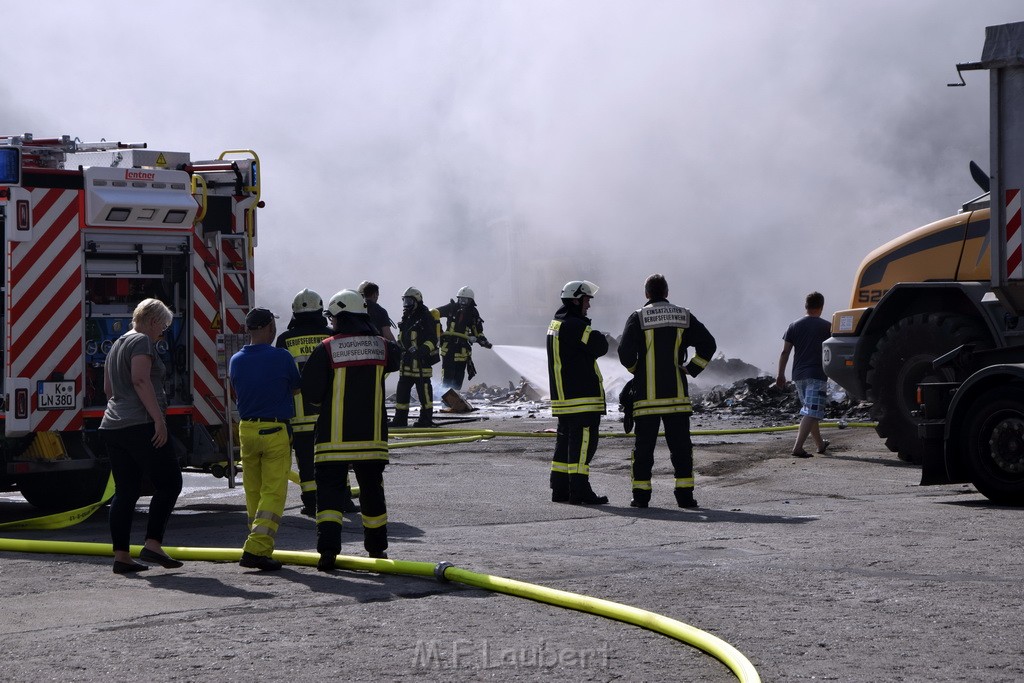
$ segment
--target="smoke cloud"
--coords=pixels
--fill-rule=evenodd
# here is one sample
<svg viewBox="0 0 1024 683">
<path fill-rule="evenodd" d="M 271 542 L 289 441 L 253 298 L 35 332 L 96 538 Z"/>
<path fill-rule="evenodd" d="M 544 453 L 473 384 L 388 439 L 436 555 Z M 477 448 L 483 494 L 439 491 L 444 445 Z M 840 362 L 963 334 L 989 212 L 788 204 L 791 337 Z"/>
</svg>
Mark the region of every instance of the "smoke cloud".
<svg viewBox="0 0 1024 683">
<path fill-rule="evenodd" d="M 257 255 L 258 302 L 286 314 L 293 294 L 308 286 L 326 297 L 368 278 L 381 284 L 381 301 L 397 319 L 403 289 L 417 285 L 431 306 L 447 302 L 463 284 L 473 287 L 492 342 L 540 345 L 563 282 L 585 277 L 602 287 L 591 311 L 595 327 L 618 336 L 628 313 L 643 303 L 642 281 L 653 271 L 667 275 L 673 302 L 689 307 L 717 337 L 721 351 L 773 372 L 786 325 L 802 314 L 803 296 L 815 288 L 826 295 L 826 312 L 848 306 L 855 269 L 867 251 L 908 230 L 954 212 L 978 192 L 966 169 L 972 158 L 988 169 L 988 83 L 985 74 L 967 74 L 968 87 L 954 89 L 955 64 L 980 58 L 985 26 L 1019 20 L 1019 1 L 1001 0 L 972 4 L 870 0 L 826 2 L 529 0 L 414 2 L 201 3 L 187 0 L 169 6 L 99 0 L 91 3 L 55 2 L 7 9 L 4 43 L 3 132 L 145 141 L 153 148 L 189 151 L 198 160 L 231 148 L 253 148 L 263 161 L 263 199 Z"/>
</svg>

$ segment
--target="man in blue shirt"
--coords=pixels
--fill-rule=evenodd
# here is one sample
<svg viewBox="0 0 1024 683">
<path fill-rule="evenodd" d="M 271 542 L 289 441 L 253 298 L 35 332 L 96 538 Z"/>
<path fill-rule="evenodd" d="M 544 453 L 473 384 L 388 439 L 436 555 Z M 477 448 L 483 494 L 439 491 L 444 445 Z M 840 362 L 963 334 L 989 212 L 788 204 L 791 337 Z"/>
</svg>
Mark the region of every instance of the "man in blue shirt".
<svg viewBox="0 0 1024 683">
<path fill-rule="evenodd" d="M 813 438 L 818 454 L 823 454 L 830 443 L 820 436 L 819 421 L 825 417 L 827 377 L 824 372 L 822 362 L 822 343 L 830 336 L 831 324 L 821 318 L 824 302 L 824 296 L 816 291 L 807 295 L 805 302 L 806 315 L 789 326 L 784 336 L 784 347 L 780 355 L 776 385 L 781 388 L 786 385 L 785 370 L 791 351 L 795 349 L 792 377 L 802 404 L 800 412 L 802 416 L 793 450 L 793 456 L 804 458 L 813 457 L 802 447 L 808 435 Z"/>
<path fill-rule="evenodd" d="M 275 316 L 268 309 L 256 308 L 247 313 L 245 322 L 252 341 L 230 358 L 229 375 L 236 399 L 240 419 L 239 436 L 245 496 L 250 529 L 240 562 L 240 566 L 265 571 L 281 569 L 282 563 L 272 558 L 274 539 L 284 511 L 291 461 L 291 427 L 288 421 L 295 416 L 293 396 L 300 391 L 300 376 L 293 358 L 287 350 L 273 346 L 276 336 Z"/>
</svg>

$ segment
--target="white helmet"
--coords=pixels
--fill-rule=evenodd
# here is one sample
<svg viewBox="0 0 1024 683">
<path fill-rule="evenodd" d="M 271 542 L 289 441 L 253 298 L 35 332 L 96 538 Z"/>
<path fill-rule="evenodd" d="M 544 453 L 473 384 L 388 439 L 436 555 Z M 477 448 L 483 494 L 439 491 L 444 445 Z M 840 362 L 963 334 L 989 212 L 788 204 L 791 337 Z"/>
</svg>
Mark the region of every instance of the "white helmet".
<svg viewBox="0 0 1024 683">
<path fill-rule="evenodd" d="M 414 287 L 410 287 L 405 293 L 401 295 L 402 303 L 406 302 L 406 299 L 410 298 L 414 299 L 419 303 L 423 303 L 423 292 L 422 292 Z"/>
<path fill-rule="evenodd" d="M 293 299 L 292 308 L 293 313 L 314 312 L 320 312 L 323 308 L 323 302 L 321 296 L 317 293 L 307 288 L 298 293 Z"/>
<path fill-rule="evenodd" d="M 332 316 L 337 316 L 344 312 L 348 313 L 363 314 L 367 314 L 367 309 L 365 300 L 359 292 L 349 289 L 345 289 L 335 294 L 331 299 L 328 306 L 328 313 Z"/>
<path fill-rule="evenodd" d="M 561 299 L 566 300 L 581 300 L 583 296 L 594 297 L 599 289 L 598 286 L 591 282 L 585 280 L 581 281 L 577 280 L 566 283 L 563 288 L 561 294 Z"/>
<path fill-rule="evenodd" d="M 462 298 L 475 299 L 475 295 L 473 290 L 468 286 L 464 286 L 459 289 L 456 296 Z"/>
</svg>

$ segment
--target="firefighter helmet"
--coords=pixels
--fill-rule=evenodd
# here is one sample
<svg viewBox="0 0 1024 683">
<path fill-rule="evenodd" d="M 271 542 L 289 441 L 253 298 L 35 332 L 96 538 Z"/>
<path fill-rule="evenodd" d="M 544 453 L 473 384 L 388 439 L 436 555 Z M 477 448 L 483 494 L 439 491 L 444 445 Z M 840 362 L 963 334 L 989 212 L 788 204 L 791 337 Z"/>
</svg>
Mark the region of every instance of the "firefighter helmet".
<svg viewBox="0 0 1024 683">
<path fill-rule="evenodd" d="M 475 300 L 475 295 L 473 290 L 468 286 L 464 286 L 458 290 L 457 294 L 457 298 L 466 298 L 471 300 Z"/>
<path fill-rule="evenodd" d="M 597 285 L 591 282 L 585 280 L 581 281 L 577 280 L 566 283 L 561 292 L 561 298 L 564 300 L 580 300 L 585 296 L 590 297 L 594 297 L 599 289 Z"/>
<path fill-rule="evenodd" d="M 331 299 L 328 305 L 328 313 L 332 316 L 337 316 L 343 313 L 368 314 L 365 300 L 361 294 L 357 291 L 349 289 L 345 289 L 335 294 Z"/>
<path fill-rule="evenodd" d="M 293 299 L 292 308 L 293 313 L 314 312 L 320 312 L 323 308 L 323 302 L 321 296 L 317 293 L 307 288 L 298 293 Z"/>
<path fill-rule="evenodd" d="M 418 303 L 422 304 L 423 299 L 421 291 L 415 287 L 409 287 L 404 293 L 402 299 L 404 309 L 411 309 Z"/>
</svg>

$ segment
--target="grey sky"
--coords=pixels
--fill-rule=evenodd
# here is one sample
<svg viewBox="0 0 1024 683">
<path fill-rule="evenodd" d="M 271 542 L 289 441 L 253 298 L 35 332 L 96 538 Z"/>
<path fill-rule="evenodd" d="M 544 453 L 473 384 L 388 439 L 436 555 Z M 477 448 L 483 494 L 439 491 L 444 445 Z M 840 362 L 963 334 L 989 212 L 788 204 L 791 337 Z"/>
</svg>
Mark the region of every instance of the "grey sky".
<svg viewBox="0 0 1024 683">
<path fill-rule="evenodd" d="M 654 270 L 668 276 L 673 301 L 690 308 L 713 331 L 723 352 L 773 371 L 786 323 L 802 314 L 803 295 L 814 288 L 825 293 L 827 312 L 848 306 L 854 272 L 866 252 L 903 232 L 951 213 L 977 192 L 966 168 L 972 158 L 988 169 L 987 76 L 969 73 L 967 88 L 948 88 L 958 63 L 980 57 L 985 26 L 1020 20 L 1020 0 L 964 3 L 919 1 L 633 2 L 555 1 L 147 3 L 98 1 L 37 3 L 4 10 L 2 132 L 140 141 L 207 159 L 228 148 L 252 148 L 262 159 L 264 200 L 257 257 L 259 302 L 285 312 L 293 294 L 307 286 L 326 296 L 370 278 L 382 285 L 382 302 L 397 318 L 402 289 L 416 284 L 433 306 L 445 302 L 464 283 L 474 287 L 492 341 L 539 345 L 562 283 L 583 276 L 602 286 L 591 312 L 596 328 L 618 335 L 628 312 L 642 303 L 642 282 Z"/>
</svg>

